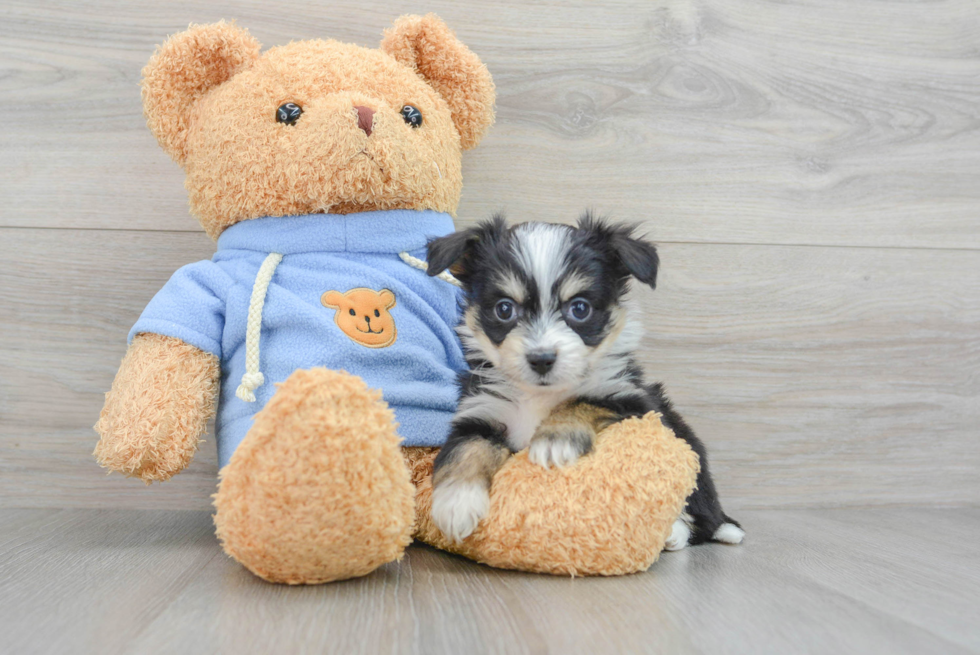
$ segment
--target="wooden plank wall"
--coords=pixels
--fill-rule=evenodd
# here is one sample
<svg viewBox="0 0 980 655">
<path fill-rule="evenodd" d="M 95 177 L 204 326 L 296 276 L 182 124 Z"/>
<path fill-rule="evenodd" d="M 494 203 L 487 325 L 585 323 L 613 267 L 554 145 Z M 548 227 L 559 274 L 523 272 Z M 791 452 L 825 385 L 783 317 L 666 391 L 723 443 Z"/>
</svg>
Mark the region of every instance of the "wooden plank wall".
<svg viewBox="0 0 980 655">
<path fill-rule="evenodd" d="M 980 12 L 976 0 L 905 1 L 632 0 L 627 2 L 356 2 L 49 2 L 3 1 L 0 13 L 0 507 L 204 508 L 214 487 L 216 460 L 212 445 L 175 481 L 152 487 L 101 472 L 90 456 L 95 440 L 91 428 L 125 347 L 126 332 L 150 297 L 177 267 L 213 253 L 213 246 L 188 214 L 181 172 L 156 145 L 144 124 L 139 100 L 138 73 L 158 42 L 190 23 L 235 18 L 268 46 L 321 36 L 375 46 L 383 29 L 400 13 L 438 12 L 487 63 L 498 85 L 498 122 L 481 147 L 465 155 L 465 188 L 458 227 L 504 208 L 513 220 L 572 221 L 586 206 L 640 224 L 661 246 L 664 272 L 657 292 L 641 294 L 649 331 L 641 356 L 711 448 L 717 482 L 729 507 L 978 504 L 980 498 Z"/>
</svg>

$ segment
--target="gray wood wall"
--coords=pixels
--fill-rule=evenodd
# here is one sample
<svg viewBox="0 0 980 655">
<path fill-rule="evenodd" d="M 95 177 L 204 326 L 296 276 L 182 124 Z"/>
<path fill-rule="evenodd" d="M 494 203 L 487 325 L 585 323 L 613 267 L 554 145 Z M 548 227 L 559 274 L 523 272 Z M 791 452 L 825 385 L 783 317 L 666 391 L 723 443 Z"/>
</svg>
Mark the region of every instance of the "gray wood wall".
<svg viewBox="0 0 980 655">
<path fill-rule="evenodd" d="M 640 224 L 661 246 L 663 273 L 657 292 L 641 294 L 649 330 L 641 356 L 711 448 L 716 479 L 728 507 L 978 504 L 980 497 L 980 5 L 975 0 L 905 1 L 634 0 L 627 2 L 309 2 L 295 1 L 139 3 L 107 0 L 48 2 L 5 0 L 0 6 L 0 507 L 206 508 L 214 486 L 216 462 L 212 444 L 174 481 L 149 488 L 117 475 L 106 477 L 89 456 L 96 439 L 91 428 L 125 347 L 125 335 L 144 305 L 178 266 L 210 256 L 214 247 L 188 213 L 181 172 L 156 145 L 141 117 L 138 74 L 158 42 L 190 23 L 235 18 L 268 46 L 305 38 L 335 38 L 375 47 L 383 29 L 400 13 L 435 11 L 486 61 L 498 85 L 498 122 L 482 145 L 465 156 L 460 228 L 503 208 L 513 220 L 572 221 L 585 207 Z"/>
</svg>

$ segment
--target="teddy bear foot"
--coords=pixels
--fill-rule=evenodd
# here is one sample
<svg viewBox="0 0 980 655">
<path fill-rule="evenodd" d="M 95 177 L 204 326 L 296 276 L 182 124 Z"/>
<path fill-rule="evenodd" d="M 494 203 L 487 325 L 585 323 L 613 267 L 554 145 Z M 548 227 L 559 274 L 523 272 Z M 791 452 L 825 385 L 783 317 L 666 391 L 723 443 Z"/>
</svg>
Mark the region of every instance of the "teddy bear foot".
<svg viewBox="0 0 980 655">
<path fill-rule="evenodd" d="M 214 497 L 216 531 L 226 553 L 265 581 L 291 584 L 314 584 L 366 575 L 383 564 L 398 559 L 411 540 L 415 490 L 398 444 L 393 415 L 376 391 L 369 390 L 361 378 L 323 368 L 295 371 L 279 388 L 270 402 L 255 416 L 254 425 L 220 474 L 219 490 Z"/>
<path fill-rule="evenodd" d="M 494 477 L 491 487 L 489 512 L 470 536 L 458 543 L 443 535 L 432 519 L 432 494 L 431 473 L 435 452 L 405 450 L 418 489 L 416 539 L 495 567 L 561 575 L 621 575 L 645 570 L 657 559 L 687 498 L 694 487 L 699 466 L 697 456 L 688 445 L 663 426 L 658 414 L 652 413 L 644 417 L 627 419 L 601 432 L 592 453 L 579 459 L 573 467 L 547 469 L 531 461 L 526 450 L 511 457 Z"/>
</svg>

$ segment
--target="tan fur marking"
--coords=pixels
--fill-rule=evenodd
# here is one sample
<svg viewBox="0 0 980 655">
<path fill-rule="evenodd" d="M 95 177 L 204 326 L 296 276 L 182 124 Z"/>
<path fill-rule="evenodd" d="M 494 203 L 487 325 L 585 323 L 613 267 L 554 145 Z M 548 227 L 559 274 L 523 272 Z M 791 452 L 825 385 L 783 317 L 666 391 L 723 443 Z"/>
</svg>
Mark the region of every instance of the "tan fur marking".
<svg viewBox="0 0 980 655">
<path fill-rule="evenodd" d="M 509 454 L 505 449 L 494 445 L 483 439 L 473 439 L 454 448 L 449 458 L 435 471 L 433 482 L 435 486 L 450 482 L 471 482 L 489 485 L 493 476 L 506 460 Z"/>
<path fill-rule="evenodd" d="M 559 289 L 559 298 L 563 303 L 570 300 L 591 286 L 591 282 L 588 278 L 579 274 L 573 274 L 563 281 Z"/>
<path fill-rule="evenodd" d="M 615 415 L 612 411 L 585 403 L 574 401 L 568 401 L 557 406 L 547 418 L 540 424 L 539 429 L 546 427 L 550 429 L 555 429 L 570 426 L 586 426 L 596 433 L 614 423 Z"/>
<path fill-rule="evenodd" d="M 525 300 L 525 287 L 517 277 L 512 273 L 508 271 L 503 276 L 498 282 L 499 289 L 507 296 L 519 304 L 522 304 Z"/>
<path fill-rule="evenodd" d="M 574 444 L 583 454 L 591 450 L 592 443 L 599 432 L 615 422 L 615 415 L 612 411 L 576 401 L 568 401 L 557 406 L 548 417 L 541 422 L 536 430 L 532 441 L 544 439 L 552 441 L 566 440 Z"/>
</svg>

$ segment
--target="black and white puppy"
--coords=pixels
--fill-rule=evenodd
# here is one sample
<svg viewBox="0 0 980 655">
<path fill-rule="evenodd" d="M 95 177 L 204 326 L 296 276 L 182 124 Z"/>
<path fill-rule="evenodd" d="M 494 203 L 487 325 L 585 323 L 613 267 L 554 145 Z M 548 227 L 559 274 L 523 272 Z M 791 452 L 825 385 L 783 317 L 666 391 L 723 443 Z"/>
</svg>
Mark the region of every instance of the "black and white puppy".
<svg viewBox="0 0 980 655">
<path fill-rule="evenodd" d="M 633 354 L 642 337 L 641 324 L 627 299 L 631 277 L 654 288 L 659 262 L 654 245 L 633 236 L 632 227 L 611 225 L 586 214 L 576 227 L 544 223 L 525 223 L 509 228 L 499 215 L 473 228 L 432 241 L 428 247 L 428 275 L 435 275 L 448 268 L 462 283 L 466 304 L 459 332 L 470 368 L 461 378 L 460 402 L 449 437 L 435 461 L 432 519 L 444 534 L 458 542 L 471 534 L 488 511 L 491 479 L 510 454 L 528 447 L 530 460 L 542 466 L 568 467 L 590 452 L 597 431 L 618 421 L 657 410 L 665 423 L 699 455 L 701 468 L 696 487 L 665 546 L 670 551 L 711 540 L 739 544 L 745 535 L 738 523 L 724 514 L 712 481 L 703 444 L 672 407 L 659 384 L 647 384 Z"/>
</svg>

